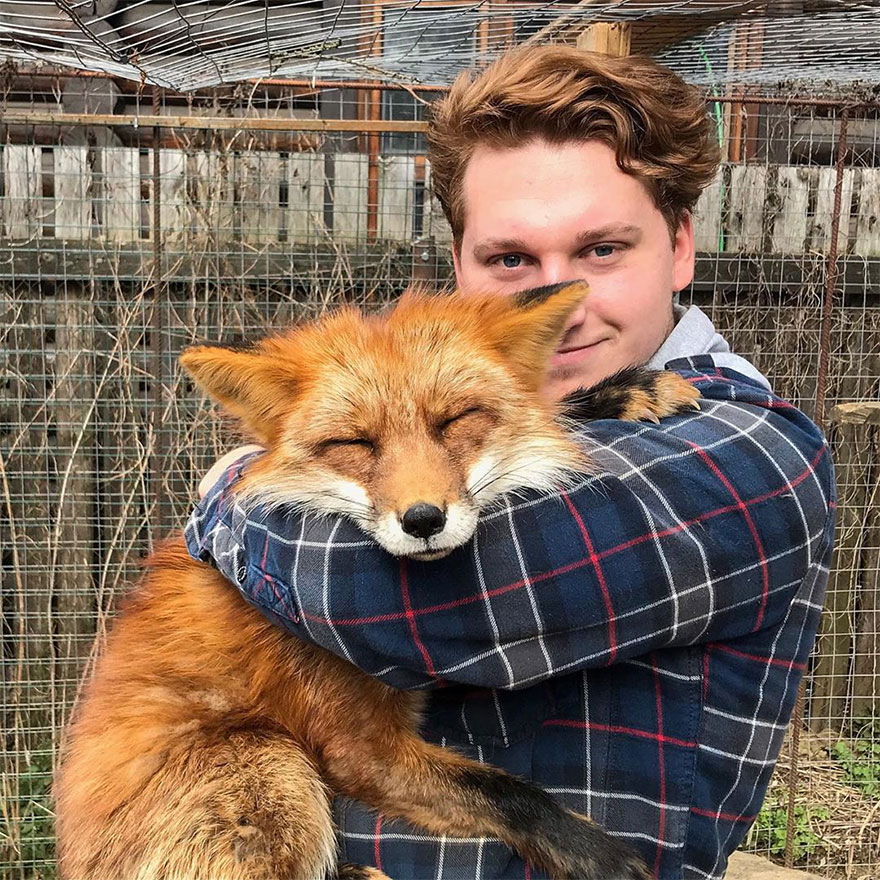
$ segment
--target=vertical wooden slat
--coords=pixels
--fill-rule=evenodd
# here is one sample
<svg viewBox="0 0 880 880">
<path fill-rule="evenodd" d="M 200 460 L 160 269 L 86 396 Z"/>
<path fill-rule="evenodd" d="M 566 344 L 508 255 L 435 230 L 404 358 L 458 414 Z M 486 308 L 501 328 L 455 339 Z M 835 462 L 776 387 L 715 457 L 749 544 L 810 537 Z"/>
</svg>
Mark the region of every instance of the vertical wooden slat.
<svg viewBox="0 0 880 880">
<path fill-rule="evenodd" d="M 729 202 L 730 206 L 729 215 L 727 251 L 754 253 L 761 250 L 763 231 L 763 212 L 766 192 L 767 170 L 765 166 L 751 165 L 733 165 L 731 169 L 731 178 Z"/>
<path fill-rule="evenodd" d="M 237 178 L 241 215 L 242 237 L 244 241 L 260 244 L 278 242 L 282 218 L 280 199 L 281 183 L 286 173 L 285 164 L 278 152 L 243 152 L 237 155 Z"/>
<path fill-rule="evenodd" d="M 6 144 L 3 149 L 5 192 L 3 203 L 3 223 L 5 234 L 9 239 L 27 239 L 42 233 L 42 184 L 41 147 Z"/>
<path fill-rule="evenodd" d="M 55 214 L 55 237 L 66 240 L 83 240 L 91 237 L 92 198 L 91 175 L 87 146 L 56 146 L 54 150 Z"/>
<path fill-rule="evenodd" d="M 366 240 L 368 169 L 369 157 L 365 155 L 350 154 L 352 155 L 338 154 L 334 157 L 334 180 L 332 193 L 333 203 L 333 228 L 335 237 L 351 240 Z"/>
<path fill-rule="evenodd" d="M 724 192 L 724 181 L 723 168 L 720 168 L 712 182 L 702 193 L 694 211 L 693 220 L 695 243 L 695 247 L 698 252 L 715 253 L 722 249 L 722 216 Z"/>
<path fill-rule="evenodd" d="M 856 227 L 856 235 L 852 250 L 856 254 L 863 256 L 880 256 L 880 169 L 874 168 L 862 168 L 860 172 L 859 199 L 859 208 Z"/>
<path fill-rule="evenodd" d="M 423 236 L 432 238 L 438 245 L 447 246 L 452 244 L 453 237 L 451 228 L 445 216 L 439 201 L 434 194 L 431 179 L 431 170 L 430 163 L 426 162 L 425 181 L 425 194 Z"/>
<path fill-rule="evenodd" d="M 231 242 L 233 237 L 234 219 L 233 197 L 235 166 L 234 158 L 231 154 L 212 151 L 199 151 L 190 158 L 193 177 L 191 216 L 194 237 L 201 240 L 208 239 L 219 244 Z"/>
<path fill-rule="evenodd" d="M 383 238 L 409 242 L 413 237 L 413 197 L 415 181 L 415 161 L 413 156 L 391 156 L 380 159 L 378 235 Z"/>
<path fill-rule="evenodd" d="M 780 166 L 775 169 L 777 173 L 772 202 L 772 212 L 770 218 L 770 252 L 774 254 L 803 254 L 807 233 L 807 217 L 809 201 L 809 169 L 795 166 Z"/>
<path fill-rule="evenodd" d="M 830 246 L 830 237 L 833 211 L 836 176 L 835 167 L 819 168 L 816 177 L 816 207 L 810 230 L 809 247 L 813 250 L 827 253 Z M 838 235 L 838 250 L 841 254 L 847 251 L 850 239 L 850 221 L 852 210 L 852 201 L 854 177 L 854 169 L 846 169 L 843 174 L 841 194 L 841 214 Z"/>
<path fill-rule="evenodd" d="M 288 202 L 285 223 L 289 242 L 301 242 L 316 241 L 324 227 L 324 190 L 325 176 L 324 172 L 325 158 L 322 154 L 312 153 L 290 154 L 288 161 Z"/>
<path fill-rule="evenodd" d="M 122 243 L 137 242 L 140 238 L 141 212 L 140 158 L 138 149 L 115 147 L 107 147 L 102 150 L 101 157 L 103 164 L 103 188 L 104 200 L 103 213 L 104 223 L 103 227 L 104 235 L 108 240 Z"/>
<path fill-rule="evenodd" d="M 179 243 L 187 237 L 189 230 L 189 215 L 186 194 L 186 171 L 187 161 L 186 152 L 179 150 L 161 150 L 160 155 L 160 224 L 165 245 Z"/>
</svg>

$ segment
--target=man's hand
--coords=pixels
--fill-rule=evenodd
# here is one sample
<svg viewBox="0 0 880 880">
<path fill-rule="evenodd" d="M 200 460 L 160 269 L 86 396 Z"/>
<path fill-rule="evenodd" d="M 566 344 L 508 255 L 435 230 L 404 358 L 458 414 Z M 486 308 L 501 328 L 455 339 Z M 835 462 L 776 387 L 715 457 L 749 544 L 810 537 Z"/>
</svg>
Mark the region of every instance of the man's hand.
<svg viewBox="0 0 880 880">
<path fill-rule="evenodd" d="M 264 451 L 263 447 L 255 444 L 248 444 L 234 449 L 229 452 L 216 461 L 200 482 L 198 488 L 198 492 L 199 498 L 203 498 L 207 492 L 211 489 L 226 469 L 236 462 L 239 458 L 250 453 Z"/>
</svg>

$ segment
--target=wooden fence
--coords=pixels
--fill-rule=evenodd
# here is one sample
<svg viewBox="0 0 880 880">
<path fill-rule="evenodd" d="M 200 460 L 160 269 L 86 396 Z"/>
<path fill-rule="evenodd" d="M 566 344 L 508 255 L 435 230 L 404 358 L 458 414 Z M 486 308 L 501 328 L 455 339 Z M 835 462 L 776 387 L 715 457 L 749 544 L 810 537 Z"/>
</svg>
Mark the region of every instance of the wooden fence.
<svg viewBox="0 0 880 880">
<path fill-rule="evenodd" d="M 421 156 L 230 151 L 225 153 L 162 149 L 158 179 L 154 181 L 151 152 L 146 149 L 8 145 L 0 147 L 0 234 L 7 241 L 95 241 L 128 245 L 147 244 L 154 235 L 153 208 L 154 188 L 159 189 L 161 240 L 170 249 L 208 240 L 221 244 L 288 245 L 324 239 L 338 241 L 392 240 L 403 243 L 425 236 L 447 245 L 451 234 L 438 203 L 430 196 L 430 168 Z M 834 198 L 835 170 L 828 167 L 736 164 L 724 166 L 700 200 L 695 215 L 697 250 L 704 253 L 728 252 L 795 255 L 828 251 Z M 845 170 L 841 206 L 840 252 L 867 257 L 880 256 L 880 167 Z M 370 196 L 371 161 L 377 186 Z"/>
</svg>

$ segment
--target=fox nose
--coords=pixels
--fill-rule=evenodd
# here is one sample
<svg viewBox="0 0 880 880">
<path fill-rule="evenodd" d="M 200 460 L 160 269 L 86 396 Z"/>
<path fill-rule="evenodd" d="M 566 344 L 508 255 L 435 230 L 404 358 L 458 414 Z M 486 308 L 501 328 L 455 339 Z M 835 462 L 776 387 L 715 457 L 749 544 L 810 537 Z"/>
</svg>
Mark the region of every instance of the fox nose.
<svg viewBox="0 0 880 880">
<path fill-rule="evenodd" d="M 426 539 L 440 532 L 445 527 L 446 515 L 442 510 L 434 505 L 423 502 L 416 502 L 404 514 L 401 520 L 401 524 L 404 532 L 415 537 Z"/>
</svg>

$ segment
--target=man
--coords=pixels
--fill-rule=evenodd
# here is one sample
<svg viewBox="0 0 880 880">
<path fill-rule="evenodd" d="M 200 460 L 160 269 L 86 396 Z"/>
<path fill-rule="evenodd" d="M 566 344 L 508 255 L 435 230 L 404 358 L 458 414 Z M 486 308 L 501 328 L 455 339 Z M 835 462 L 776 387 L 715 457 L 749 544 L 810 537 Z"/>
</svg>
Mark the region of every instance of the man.
<svg viewBox="0 0 880 880">
<path fill-rule="evenodd" d="M 679 371 L 694 381 L 703 395 L 700 414 L 649 425 L 599 421 L 586 426 L 599 472 L 572 491 L 512 500 L 483 519 L 473 544 L 437 563 L 402 563 L 363 541 L 346 521 L 241 512 L 228 493 L 246 459 L 227 468 L 187 525 L 187 542 L 194 557 L 214 561 L 264 613 L 301 638 L 311 639 L 398 688 L 434 687 L 424 729 L 425 737 L 539 782 L 573 810 L 587 813 L 638 848 L 658 878 L 720 878 L 761 805 L 818 624 L 833 536 L 834 484 L 828 452 L 817 429 L 797 410 L 772 395 L 765 378 L 728 348 L 702 311 L 674 308 L 674 294 L 693 280 L 694 248 L 690 211 L 718 166 L 718 150 L 700 96 L 669 72 L 645 60 L 600 58 L 561 46 L 511 52 L 477 77 L 463 76 L 434 110 L 429 138 L 433 183 L 453 228 L 456 278 L 462 291 L 493 289 L 502 294 L 576 278 L 587 279 L 591 289 L 554 355 L 546 393 L 557 398 L 636 362 Z M 497 878 L 537 876 L 497 841 L 438 839 L 371 813 L 357 803 L 338 802 L 336 811 L 346 860 L 375 865 L 396 878 Z"/>
</svg>

